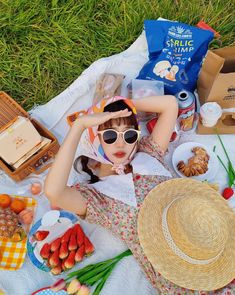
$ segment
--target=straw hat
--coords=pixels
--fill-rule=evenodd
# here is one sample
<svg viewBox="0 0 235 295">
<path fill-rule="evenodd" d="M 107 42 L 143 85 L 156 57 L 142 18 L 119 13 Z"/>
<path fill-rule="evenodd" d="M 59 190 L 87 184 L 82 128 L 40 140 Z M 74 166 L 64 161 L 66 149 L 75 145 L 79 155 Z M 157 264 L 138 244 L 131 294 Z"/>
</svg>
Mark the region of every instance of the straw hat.
<svg viewBox="0 0 235 295">
<path fill-rule="evenodd" d="M 206 291 L 215 290 L 226 285 L 235 278 L 235 214 L 218 192 L 211 188 L 207 184 L 191 179 L 173 179 L 157 185 L 146 197 L 140 210 L 138 220 L 138 231 L 140 242 L 144 252 L 156 271 L 172 282 L 182 287 L 194 290 L 202 290 Z"/>
</svg>

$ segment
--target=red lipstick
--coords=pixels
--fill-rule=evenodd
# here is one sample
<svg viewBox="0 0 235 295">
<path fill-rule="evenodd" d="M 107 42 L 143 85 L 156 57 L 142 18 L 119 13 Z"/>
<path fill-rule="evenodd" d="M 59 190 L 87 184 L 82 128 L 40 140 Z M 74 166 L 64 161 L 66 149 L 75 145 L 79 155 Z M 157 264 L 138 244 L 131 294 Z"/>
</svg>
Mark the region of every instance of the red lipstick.
<svg viewBox="0 0 235 295">
<path fill-rule="evenodd" d="M 124 152 L 120 152 L 122 151 L 114 153 L 114 156 L 118 158 L 122 158 L 125 157 L 126 153 Z"/>
</svg>

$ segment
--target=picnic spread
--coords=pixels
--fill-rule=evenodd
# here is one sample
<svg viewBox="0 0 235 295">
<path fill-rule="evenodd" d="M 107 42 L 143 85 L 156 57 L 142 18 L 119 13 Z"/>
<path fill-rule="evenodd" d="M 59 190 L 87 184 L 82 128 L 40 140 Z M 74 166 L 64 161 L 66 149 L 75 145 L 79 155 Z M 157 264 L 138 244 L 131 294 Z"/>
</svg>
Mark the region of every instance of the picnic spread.
<svg viewBox="0 0 235 295">
<path fill-rule="evenodd" d="M 17 133 L 16 152 L 11 152 L 2 144 L 0 148 L 0 186 L 1 226 L 15 226 L 4 235 L 0 227 L 0 291 L 12 295 L 47 294 L 75 294 L 79 289 L 82 295 L 95 291 L 96 283 L 100 285 L 100 294 L 156 294 L 156 290 L 147 279 L 140 266 L 124 242 L 99 225 L 91 224 L 74 214 L 51 206 L 43 191 L 43 186 L 50 164 L 74 121 L 94 106 L 104 107 L 102 99 L 116 100 L 120 97 L 136 99 L 147 96 L 169 94 L 175 95 L 179 105 L 179 114 L 169 147 L 164 159 L 178 178 L 161 183 L 146 197 L 138 224 L 138 232 L 142 248 L 150 261 L 163 276 L 180 286 L 195 289 L 194 294 L 201 294 L 199 290 L 205 289 L 212 290 L 226 286 L 234 277 L 234 261 L 230 261 L 224 276 L 219 273 L 219 261 L 217 267 L 217 276 L 210 280 L 200 280 L 200 273 L 185 267 L 185 262 L 180 263 L 175 256 L 161 252 L 166 246 L 164 238 L 168 241 L 167 245 L 184 260 L 193 264 L 214 263 L 219 254 L 212 258 L 204 254 L 198 254 L 198 259 L 192 259 L 189 251 L 187 256 L 175 244 L 170 237 L 166 219 L 160 247 L 148 228 L 157 212 L 164 215 L 170 207 L 175 208 L 175 200 L 171 200 L 163 214 L 154 199 L 161 189 L 169 200 L 168 191 L 179 190 L 179 208 L 187 208 L 189 215 L 182 213 L 182 220 L 187 221 L 200 208 L 209 214 L 211 209 L 208 199 L 222 198 L 218 205 L 218 227 L 223 223 L 219 211 L 231 216 L 231 225 L 234 221 L 235 201 L 234 184 L 235 178 L 234 165 L 235 128 L 234 119 L 235 106 L 234 99 L 234 88 L 230 85 L 232 81 L 228 70 L 220 71 L 224 64 L 228 67 L 227 55 L 230 63 L 234 62 L 234 50 L 210 51 L 202 67 L 202 62 L 213 34 L 211 30 L 194 28 L 184 24 L 160 21 L 145 21 L 145 30 L 128 49 L 118 54 L 98 60 L 89 67 L 65 90 L 45 105 L 37 106 L 27 113 L 5 93 L 1 92 L 0 103 L 4 109 L 0 124 L 6 126 L 1 130 L 0 139 L 9 145 L 11 134 Z M 141 136 L 150 135 L 159 117 L 152 113 L 140 113 L 139 118 Z M 227 239 L 227 230 L 217 243 L 213 243 L 215 253 L 222 253 L 226 245 L 234 243 L 234 239 L 228 236 L 227 244 L 221 245 L 221 241 Z M 67 185 L 72 186 L 86 179 L 72 168 Z M 206 75 L 211 59 L 215 59 L 217 75 L 208 82 Z M 151 175 L 158 175 L 151 166 L 155 165 L 168 176 L 163 167 L 146 157 L 146 168 Z M 163 255 L 172 266 L 177 260 L 179 269 L 178 275 L 166 269 L 162 259 Z M 179 235 L 180 221 L 177 217 L 177 207 L 171 221 L 175 226 L 175 238 Z M 76 156 L 86 153 L 88 141 L 85 136 L 92 136 L 84 133 L 83 150 L 78 146 Z M 226 83 L 225 75 L 229 75 L 228 90 L 223 98 L 221 87 L 216 83 Z M 199 203 L 193 201 L 193 187 L 201 191 Z M 136 158 L 133 167 L 140 173 L 142 167 Z M 159 246 L 158 254 L 153 256 L 151 238 L 155 247 Z M 100 157 L 98 145 L 93 155 L 88 153 L 91 158 Z M 127 201 L 134 207 L 136 202 L 134 195 Z M 106 270 L 102 274 L 94 269 L 101 266 Z M 121 190 L 120 198 L 127 198 L 125 190 Z M 30 146 L 21 150 L 23 140 Z M 225 287 L 222 294 L 233 294 Z M 155 38 L 156 26 L 161 34 Z M 18 218 L 19 225 L 9 222 Z M 191 271 L 192 279 L 184 278 Z M 23 137 L 20 128 L 27 129 Z M 204 189 L 196 182 L 200 181 L 205 185 Z M 187 185 L 192 194 L 187 195 Z M 207 231 L 213 232 L 213 224 Z M 159 42 L 152 41 L 159 36 Z M 192 232 L 189 226 L 186 232 Z M 220 89 L 220 96 L 215 96 Z M 196 92 L 195 87 L 198 78 L 198 83 Z M 234 252 L 230 251 L 232 260 Z M 48 287 L 54 284 L 53 290 Z"/>
</svg>

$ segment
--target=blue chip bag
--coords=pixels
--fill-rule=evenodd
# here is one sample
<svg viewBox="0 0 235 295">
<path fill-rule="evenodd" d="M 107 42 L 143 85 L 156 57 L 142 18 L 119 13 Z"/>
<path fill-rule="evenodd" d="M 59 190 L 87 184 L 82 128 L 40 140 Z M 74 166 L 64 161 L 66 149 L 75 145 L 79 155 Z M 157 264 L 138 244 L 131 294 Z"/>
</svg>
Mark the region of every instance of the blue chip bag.
<svg viewBox="0 0 235 295">
<path fill-rule="evenodd" d="M 145 20 L 144 22 L 149 54 L 149 60 L 143 67 L 138 75 L 137 79 L 156 80 L 164 81 L 165 94 L 174 94 L 184 89 L 193 92 L 196 88 L 196 83 L 203 59 L 208 49 L 209 42 L 213 39 L 214 35 L 211 31 L 197 28 L 183 23 L 164 20 Z"/>
</svg>

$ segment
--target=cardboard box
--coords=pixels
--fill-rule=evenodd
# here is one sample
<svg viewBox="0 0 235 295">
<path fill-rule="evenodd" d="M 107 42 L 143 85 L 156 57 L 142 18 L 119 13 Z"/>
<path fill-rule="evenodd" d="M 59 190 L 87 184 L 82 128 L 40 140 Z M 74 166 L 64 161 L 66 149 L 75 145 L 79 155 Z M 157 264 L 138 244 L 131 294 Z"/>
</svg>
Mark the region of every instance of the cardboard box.
<svg viewBox="0 0 235 295">
<path fill-rule="evenodd" d="M 29 119 L 21 116 L 17 116 L 8 127 L 3 130 L 0 130 L 0 157 L 10 165 L 16 162 L 21 158 L 33 148 L 41 142 L 42 138 L 38 132 Z"/>
<path fill-rule="evenodd" d="M 200 102 L 202 104 L 206 102 L 214 101 L 218 103 L 222 108 L 235 108 L 235 47 L 228 47 L 210 51 L 208 52 L 199 75 L 197 86 Z"/>
<path fill-rule="evenodd" d="M 216 125 L 212 127 L 207 127 L 203 126 L 200 120 L 199 120 L 197 128 L 197 133 L 200 134 L 217 134 L 215 133 L 224 134 L 235 134 L 235 112 L 224 112 L 221 117 L 218 121 Z"/>
</svg>

